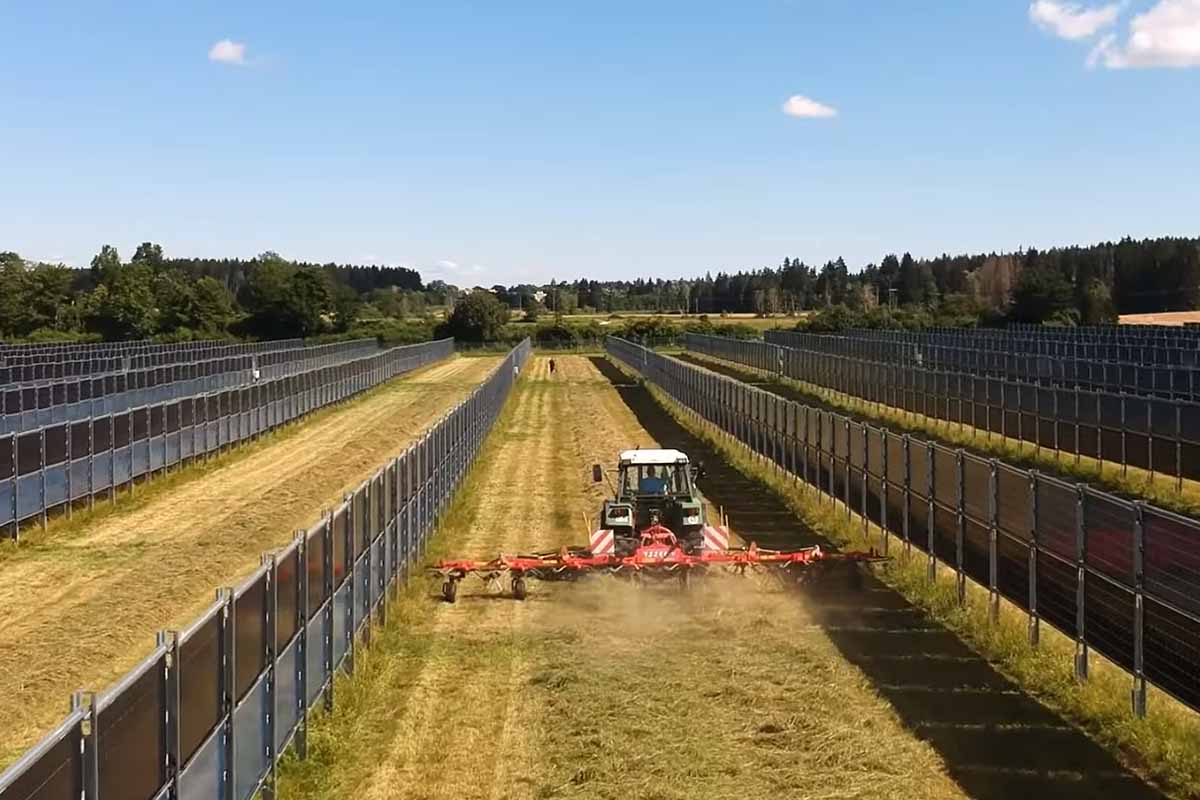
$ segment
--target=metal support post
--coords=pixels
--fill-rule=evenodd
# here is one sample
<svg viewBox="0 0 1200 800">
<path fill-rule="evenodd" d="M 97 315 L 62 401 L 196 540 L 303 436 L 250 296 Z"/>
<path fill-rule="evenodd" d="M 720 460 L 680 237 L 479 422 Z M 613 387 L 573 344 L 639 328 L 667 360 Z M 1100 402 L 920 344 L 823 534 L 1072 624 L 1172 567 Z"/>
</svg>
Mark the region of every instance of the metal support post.
<svg viewBox="0 0 1200 800">
<path fill-rule="evenodd" d="M 295 741 L 298 755 L 302 759 L 307 758 L 308 663 L 309 644 L 308 631 L 310 616 L 308 605 L 309 585 L 307 539 L 307 531 L 299 529 L 294 532 L 298 547 L 297 588 L 296 608 L 298 629 L 297 652 L 297 726 Z"/>
<path fill-rule="evenodd" d="M 998 586 L 998 463 L 995 459 L 989 459 L 988 518 L 989 553 L 989 621 L 994 624 L 999 621 L 1000 597 Z"/>
<path fill-rule="evenodd" d="M 1134 630 L 1134 676 L 1131 700 L 1133 714 L 1140 719 L 1145 717 L 1147 712 L 1147 685 L 1144 669 L 1144 559 L 1145 547 L 1144 504 L 1140 501 L 1134 503 L 1135 519 L 1134 530 L 1133 563 L 1135 591 Z"/>
<path fill-rule="evenodd" d="M 99 740 L 97 695 L 95 692 L 79 690 L 72 695 L 71 704 L 72 711 L 86 711 L 85 715 L 80 724 L 82 755 L 82 800 L 100 800 L 99 763 Z"/>
<path fill-rule="evenodd" d="M 236 759 L 234 713 L 237 698 L 236 673 L 236 618 L 234 606 L 234 590 L 230 588 L 217 589 L 217 598 L 222 604 L 220 615 L 222 673 L 220 682 L 221 688 L 220 693 L 224 732 L 224 758 L 225 767 L 223 791 L 223 800 L 236 800 Z"/>
<path fill-rule="evenodd" d="M 166 749 L 165 768 L 167 783 L 171 788 L 171 797 L 178 797 L 178 779 L 182 768 L 180 726 L 180 682 L 179 631 L 165 630 L 157 633 L 156 644 L 166 650 L 164 661 L 164 685 L 165 689 L 164 716 L 165 743 Z"/>
<path fill-rule="evenodd" d="M 928 579 L 931 583 L 936 580 L 936 567 L 937 561 L 935 543 L 935 500 L 934 502 L 936 460 L 934 456 L 934 446 L 932 442 L 927 442 L 922 452 L 927 461 L 927 485 L 926 489 L 927 507 L 927 550 L 928 562 L 927 573 Z"/>
<path fill-rule="evenodd" d="M 1079 485 L 1076 490 L 1076 575 L 1077 579 L 1076 594 L 1076 633 L 1075 678 L 1081 682 L 1086 681 L 1088 676 L 1088 645 L 1086 639 L 1085 621 L 1086 577 L 1086 530 L 1084 516 L 1086 487 Z"/>
</svg>

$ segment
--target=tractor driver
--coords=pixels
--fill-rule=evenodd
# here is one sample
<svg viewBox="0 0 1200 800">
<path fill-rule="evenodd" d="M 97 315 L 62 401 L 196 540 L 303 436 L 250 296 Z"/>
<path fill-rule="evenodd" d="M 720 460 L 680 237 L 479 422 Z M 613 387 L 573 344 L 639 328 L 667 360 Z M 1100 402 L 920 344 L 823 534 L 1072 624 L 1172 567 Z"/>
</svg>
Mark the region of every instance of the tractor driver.
<svg viewBox="0 0 1200 800">
<path fill-rule="evenodd" d="M 659 477 L 655 471 L 655 467 L 652 465 L 647 467 L 647 471 L 641 479 L 639 483 L 639 494 L 649 494 L 664 495 L 667 493 L 668 483 L 666 476 Z"/>
</svg>

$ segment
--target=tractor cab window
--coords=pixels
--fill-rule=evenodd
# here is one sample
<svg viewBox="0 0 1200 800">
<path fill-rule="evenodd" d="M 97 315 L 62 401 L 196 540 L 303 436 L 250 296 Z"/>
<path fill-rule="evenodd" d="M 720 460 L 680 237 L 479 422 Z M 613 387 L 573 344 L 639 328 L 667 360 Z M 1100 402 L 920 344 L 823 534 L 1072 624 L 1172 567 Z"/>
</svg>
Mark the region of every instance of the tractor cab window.
<svg viewBox="0 0 1200 800">
<path fill-rule="evenodd" d="M 685 494 L 689 493 L 687 464 L 667 464 L 665 465 L 645 465 L 629 466 L 623 470 L 624 476 L 623 493 L 637 495 L 656 495 Z"/>
</svg>

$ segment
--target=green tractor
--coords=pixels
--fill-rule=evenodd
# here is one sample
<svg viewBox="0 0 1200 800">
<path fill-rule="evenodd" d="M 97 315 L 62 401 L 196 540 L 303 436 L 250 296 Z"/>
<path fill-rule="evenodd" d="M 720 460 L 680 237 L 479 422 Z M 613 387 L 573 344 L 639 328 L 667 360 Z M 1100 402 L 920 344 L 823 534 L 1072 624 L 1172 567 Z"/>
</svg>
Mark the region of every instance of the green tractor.
<svg viewBox="0 0 1200 800">
<path fill-rule="evenodd" d="M 591 535 L 590 550 L 593 555 L 613 554 L 623 558 L 638 548 L 641 531 L 655 525 L 669 527 L 686 553 L 695 553 L 702 549 L 728 550 L 728 535 L 723 527 L 709 525 L 706 520 L 704 499 L 695 484 L 697 478 L 704 474 L 702 464 L 692 464 L 685 453 L 672 449 L 636 449 L 620 452 L 617 479 L 613 498 L 604 501 L 597 531 Z M 593 480 L 600 483 L 606 476 L 599 464 L 593 466 Z"/>
</svg>

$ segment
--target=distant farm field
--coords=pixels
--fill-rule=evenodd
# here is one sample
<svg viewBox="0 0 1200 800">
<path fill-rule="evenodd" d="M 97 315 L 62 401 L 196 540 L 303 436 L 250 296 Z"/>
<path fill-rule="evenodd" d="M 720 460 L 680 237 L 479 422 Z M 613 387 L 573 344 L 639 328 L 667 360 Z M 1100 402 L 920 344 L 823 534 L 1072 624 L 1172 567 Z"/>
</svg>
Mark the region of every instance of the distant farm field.
<svg viewBox="0 0 1200 800">
<path fill-rule="evenodd" d="M 1174 312 L 1161 312 L 1137 314 L 1124 314 L 1119 317 L 1120 324 L 1179 326 L 1189 323 L 1200 323 L 1200 311 L 1178 311 Z"/>
</svg>

